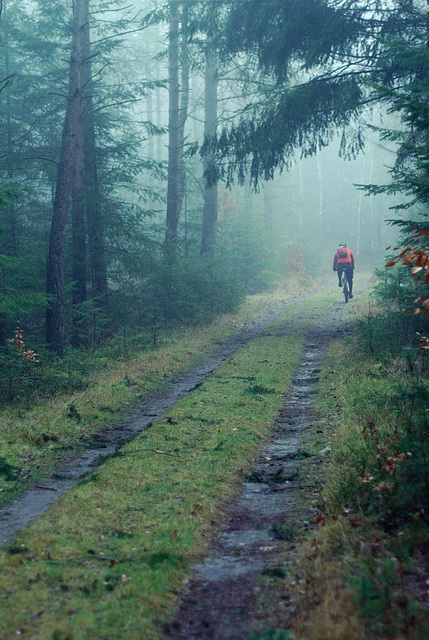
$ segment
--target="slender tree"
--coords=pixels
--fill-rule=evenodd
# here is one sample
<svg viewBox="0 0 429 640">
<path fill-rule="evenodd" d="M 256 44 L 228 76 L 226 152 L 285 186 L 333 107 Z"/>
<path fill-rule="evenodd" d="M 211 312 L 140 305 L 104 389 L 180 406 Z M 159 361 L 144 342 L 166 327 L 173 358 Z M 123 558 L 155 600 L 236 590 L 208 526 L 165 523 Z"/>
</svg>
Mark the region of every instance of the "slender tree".
<svg viewBox="0 0 429 640">
<path fill-rule="evenodd" d="M 84 143 L 83 120 L 83 97 L 81 93 L 80 115 L 76 124 L 76 138 L 75 161 L 72 190 L 72 294 L 73 316 L 72 346 L 76 348 L 80 346 L 84 330 L 81 306 L 86 300 L 87 296 L 86 257 L 86 240 L 84 198 Z"/>
<path fill-rule="evenodd" d="M 180 90 L 179 81 L 179 5 L 177 0 L 169 0 L 169 7 L 170 14 L 169 19 L 169 135 L 168 158 L 168 177 L 165 245 L 167 254 L 171 252 L 177 243 L 178 227 L 180 211 L 179 206 L 180 147 L 179 94 Z"/>
<path fill-rule="evenodd" d="M 84 48 L 85 0 L 74 0 L 72 37 L 68 94 L 54 201 L 49 244 L 47 283 L 47 293 L 49 297 L 49 305 L 47 313 L 46 342 L 61 358 L 64 354 L 65 342 L 64 274 L 65 238 L 66 227 L 69 211 L 73 179 L 76 173 L 76 153 L 79 122 L 81 115 Z"/>
<path fill-rule="evenodd" d="M 203 156 L 203 170 L 206 182 L 204 193 L 204 201 L 201 243 L 200 253 L 204 256 L 213 257 L 215 252 L 216 230 L 218 212 L 218 193 L 217 184 L 210 180 L 210 176 L 213 172 L 215 168 L 215 161 L 213 152 L 210 149 L 210 145 L 207 145 L 207 149 Z M 215 43 L 212 38 L 208 35 L 206 46 L 205 89 L 205 122 L 204 135 L 206 140 L 210 140 L 215 136 L 217 128 L 217 108 L 218 100 L 217 96 L 218 82 L 218 57 Z"/>
<path fill-rule="evenodd" d="M 181 54 L 181 78 L 180 97 L 179 120 L 179 138 L 178 142 L 179 146 L 178 199 L 178 206 L 179 216 L 182 209 L 186 188 L 186 164 L 184 155 L 185 145 L 185 127 L 188 115 L 189 101 L 189 83 L 190 65 L 188 39 L 188 5 L 184 2 L 181 12 L 181 44 L 180 48 Z"/>
<path fill-rule="evenodd" d="M 91 39 L 90 18 L 88 8 L 89 2 L 86 0 L 85 9 L 86 13 L 84 27 L 84 49 L 85 61 L 83 71 L 84 89 L 85 90 L 83 120 L 84 144 L 84 163 L 85 167 L 84 178 L 85 204 L 91 274 L 92 292 L 97 304 L 103 306 L 107 304 L 108 289 L 106 259 L 105 255 L 104 222 L 101 212 L 97 151 L 94 112 L 94 87 L 92 65 L 93 56 L 91 45 Z"/>
</svg>

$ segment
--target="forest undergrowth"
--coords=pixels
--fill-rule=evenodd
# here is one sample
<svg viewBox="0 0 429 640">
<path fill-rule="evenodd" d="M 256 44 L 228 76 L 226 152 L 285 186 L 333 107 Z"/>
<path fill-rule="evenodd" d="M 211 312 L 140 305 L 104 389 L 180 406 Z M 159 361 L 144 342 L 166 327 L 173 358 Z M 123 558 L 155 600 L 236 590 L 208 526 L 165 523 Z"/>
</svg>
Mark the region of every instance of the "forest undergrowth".
<svg viewBox="0 0 429 640">
<path fill-rule="evenodd" d="M 320 488 L 317 513 L 307 534 L 298 546 L 295 578 L 295 596 L 298 601 L 294 632 L 299 640 L 325 640 L 396 639 L 423 640 L 429 637 L 429 373 L 428 354 L 423 336 L 428 332 L 428 320 L 404 311 L 403 277 L 395 275 L 370 294 L 355 300 L 348 330 L 343 338 L 331 344 L 321 373 L 318 405 L 321 417 L 314 429 L 329 436 L 329 450 L 318 469 Z"/>
</svg>

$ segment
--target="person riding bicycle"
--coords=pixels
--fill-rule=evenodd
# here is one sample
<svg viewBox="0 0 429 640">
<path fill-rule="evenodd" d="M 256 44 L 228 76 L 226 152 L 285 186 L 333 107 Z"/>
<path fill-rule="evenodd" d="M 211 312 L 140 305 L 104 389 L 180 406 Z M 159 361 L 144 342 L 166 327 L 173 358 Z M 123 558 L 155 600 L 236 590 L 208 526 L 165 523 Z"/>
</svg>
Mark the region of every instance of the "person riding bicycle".
<svg viewBox="0 0 429 640">
<path fill-rule="evenodd" d="M 349 298 L 353 298 L 352 290 L 353 284 L 354 256 L 351 250 L 347 248 L 345 243 L 341 242 L 334 256 L 333 265 L 333 270 L 338 272 L 338 286 L 342 287 L 341 280 L 342 272 L 345 271 L 349 286 Z"/>
</svg>

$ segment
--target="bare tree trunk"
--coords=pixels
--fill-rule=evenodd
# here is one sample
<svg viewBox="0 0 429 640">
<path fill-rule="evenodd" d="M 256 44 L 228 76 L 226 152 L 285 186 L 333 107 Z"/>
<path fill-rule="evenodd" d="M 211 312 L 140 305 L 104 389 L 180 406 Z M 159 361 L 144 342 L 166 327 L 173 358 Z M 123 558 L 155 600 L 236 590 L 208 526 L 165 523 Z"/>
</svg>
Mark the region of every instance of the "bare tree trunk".
<svg viewBox="0 0 429 640">
<path fill-rule="evenodd" d="M 218 64 L 218 58 L 214 43 L 208 39 L 206 47 L 205 99 L 205 127 L 204 131 L 205 139 L 209 139 L 215 135 L 217 127 L 217 114 Z M 209 186 L 207 183 L 204 193 L 204 202 L 202 232 L 200 252 L 201 256 L 214 257 L 215 251 L 218 210 L 218 189 L 216 184 Z M 214 159 L 212 153 L 208 152 L 203 159 L 203 167 L 204 175 L 210 174 L 213 167 Z"/>
<path fill-rule="evenodd" d="M 0 314 L 0 347 L 5 347 L 7 344 L 7 329 L 6 318 L 4 314 Z M 5 291 L 4 282 L 4 278 L 3 273 L 2 266 L 0 263 L 0 296 L 4 297 L 4 289 Z"/>
<path fill-rule="evenodd" d="M 156 87 L 156 108 L 157 114 L 156 123 L 158 128 L 162 128 L 163 124 L 162 111 L 162 96 L 160 87 Z M 157 140 L 156 150 L 157 156 L 157 161 L 160 163 L 163 159 L 163 140 L 164 136 L 157 135 Z"/>
<path fill-rule="evenodd" d="M 264 213 L 264 218 L 265 230 L 271 244 L 273 237 L 273 190 L 272 183 L 265 181 L 263 191 Z"/>
<path fill-rule="evenodd" d="M 82 319 L 82 312 L 79 306 L 86 301 L 87 294 L 86 289 L 86 242 L 85 223 L 84 200 L 84 144 L 82 103 L 81 101 L 80 117 L 77 124 L 76 137 L 76 152 L 75 167 L 72 191 L 72 278 L 73 282 L 72 289 L 73 322 L 72 341 L 72 346 L 76 348 L 81 346 L 83 334 L 85 334 L 85 329 Z"/>
<path fill-rule="evenodd" d="M 173 250 L 177 243 L 178 225 L 180 212 L 179 207 L 179 176 L 180 154 L 179 131 L 179 12 L 177 0 L 170 0 L 169 4 L 170 10 L 169 41 L 169 134 L 168 167 L 167 207 L 166 220 L 165 249 L 167 254 Z"/>
<path fill-rule="evenodd" d="M 93 114 L 91 46 L 89 15 L 89 0 L 85 0 L 87 12 L 84 31 L 84 46 L 85 60 L 83 76 L 86 96 L 83 122 L 84 130 L 84 179 L 86 214 L 90 267 L 91 271 L 92 293 L 99 306 L 105 306 L 108 301 L 108 289 L 104 234 L 104 222 L 100 206 L 100 198 L 97 165 L 97 153 L 94 118 Z"/>
<path fill-rule="evenodd" d="M 182 9 L 181 40 L 181 79 L 182 79 L 180 91 L 181 96 L 179 114 L 179 167 L 178 184 L 179 182 L 178 196 L 179 200 L 178 205 L 179 216 L 182 209 L 186 188 L 186 165 L 184 156 L 185 138 L 185 126 L 188 114 L 189 100 L 189 49 L 187 39 L 188 13 L 188 8 L 186 4 Z"/>
<path fill-rule="evenodd" d="M 148 91 L 147 98 L 147 119 L 149 122 L 153 122 L 153 93 L 152 89 Z M 147 142 L 147 150 L 148 156 L 152 161 L 154 158 L 154 135 L 149 134 Z"/>
<path fill-rule="evenodd" d="M 324 238 L 325 235 L 323 209 L 324 205 L 323 200 L 323 188 L 322 175 L 322 171 L 319 152 L 316 155 L 316 159 L 318 175 L 319 189 L 319 228 L 320 238 Z"/>
<path fill-rule="evenodd" d="M 46 342 L 59 356 L 63 356 L 65 345 L 64 273 L 65 234 L 69 210 L 76 155 L 76 139 L 81 107 L 83 58 L 84 5 L 83 0 L 74 0 L 73 31 L 71 52 L 68 95 L 55 194 L 53 206 L 53 214 L 51 226 L 49 246 L 47 280 L 47 293 L 49 297 L 49 305 L 47 313 Z"/>
<path fill-rule="evenodd" d="M 6 107 L 7 113 L 6 117 L 7 137 L 7 146 L 9 154 L 12 154 L 11 114 L 10 93 L 6 91 Z M 0 313 L 0 346 L 4 348 L 7 344 L 7 321 L 5 313 Z M 9 63 L 9 51 L 8 44 L 6 41 L 4 49 L 6 76 L 10 76 Z M 0 263 L 0 295 L 3 299 L 5 289 L 4 276 L 2 266 Z M 8 217 L 13 217 L 14 213 L 12 204 L 6 205 Z M 12 181 L 13 173 L 9 165 L 8 172 L 8 179 Z M 3 240 L 0 244 L 0 253 L 3 253 Z M 3 231 L 0 231 L 0 240 L 2 240 Z M 0 16 L 3 8 L 0 4 Z"/>
</svg>

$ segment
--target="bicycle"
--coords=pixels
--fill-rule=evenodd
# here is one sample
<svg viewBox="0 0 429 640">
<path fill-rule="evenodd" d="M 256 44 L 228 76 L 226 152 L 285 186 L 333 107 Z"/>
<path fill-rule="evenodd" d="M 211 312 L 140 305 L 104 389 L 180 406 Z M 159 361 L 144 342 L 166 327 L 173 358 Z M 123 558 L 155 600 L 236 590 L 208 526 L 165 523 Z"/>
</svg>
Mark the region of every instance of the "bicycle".
<svg viewBox="0 0 429 640">
<path fill-rule="evenodd" d="M 345 303 L 347 303 L 349 299 L 350 293 L 349 289 L 349 285 L 345 269 L 343 269 L 341 276 L 341 283 L 344 295 L 345 301 Z"/>
</svg>

